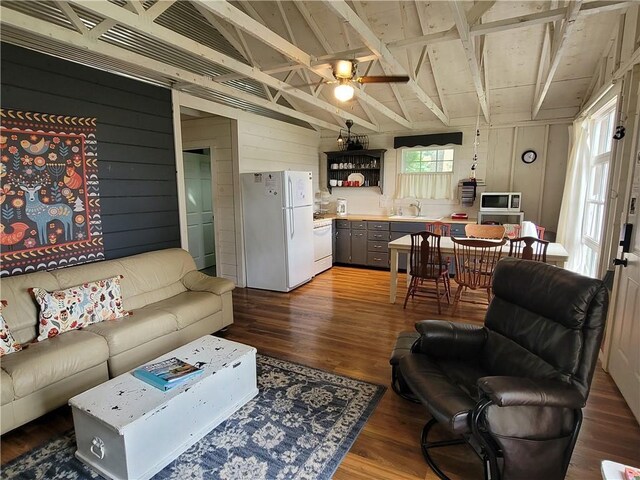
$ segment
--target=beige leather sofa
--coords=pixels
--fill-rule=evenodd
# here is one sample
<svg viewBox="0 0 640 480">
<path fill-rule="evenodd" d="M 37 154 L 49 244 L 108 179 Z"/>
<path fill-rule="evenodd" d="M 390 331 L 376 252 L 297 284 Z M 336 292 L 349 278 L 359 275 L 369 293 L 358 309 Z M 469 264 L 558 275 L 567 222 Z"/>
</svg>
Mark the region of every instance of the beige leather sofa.
<svg viewBox="0 0 640 480">
<path fill-rule="evenodd" d="M 167 249 L 114 260 L 99 262 L 47 272 L 38 272 L 4 278 L 0 282 L 0 297 L 9 303 L 2 313 L 17 341 L 28 347 L 21 351 L 0 358 L 1 429 L 4 433 L 64 404 L 73 396 L 190 341 L 223 328 L 233 322 L 232 298 L 233 282 L 225 279 L 210 277 L 197 271 L 192 257 L 183 249 Z M 28 289 L 37 286 L 50 291 L 57 290 L 118 275 L 124 276 L 121 282 L 124 308 L 133 314 L 121 319 L 94 324 L 82 330 L 67 332 L 53 338 L 30 344 L 37 336 L 38 308 Z"/>
</svg>

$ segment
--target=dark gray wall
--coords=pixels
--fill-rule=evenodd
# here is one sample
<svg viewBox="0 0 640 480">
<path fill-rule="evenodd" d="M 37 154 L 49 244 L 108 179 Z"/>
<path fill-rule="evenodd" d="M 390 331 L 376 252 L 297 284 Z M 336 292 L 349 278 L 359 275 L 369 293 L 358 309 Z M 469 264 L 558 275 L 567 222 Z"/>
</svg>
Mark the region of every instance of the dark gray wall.
<svg viewBox="0 0 640 480">
<path fill-rule="evenodd" d="M 147 251 L 179 246 L 179 226 L 172 116 L 171 91 L 10 45 L 1 43 L 1 106 L 7 108 L 54 114 L 97 117 L 98 164 L 105 257 L 111 259 Z"/>
</svg>

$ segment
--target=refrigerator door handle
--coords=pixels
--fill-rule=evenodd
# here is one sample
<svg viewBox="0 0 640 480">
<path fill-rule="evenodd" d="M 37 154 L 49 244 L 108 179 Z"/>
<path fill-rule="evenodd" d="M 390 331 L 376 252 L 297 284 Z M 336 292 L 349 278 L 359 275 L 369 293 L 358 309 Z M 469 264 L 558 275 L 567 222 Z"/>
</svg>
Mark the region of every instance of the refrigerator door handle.
<svg viewBox="0 0 640 480">
<path fill-rule="evenodd" d="M 291 223 L 291 227 L 290 238 L 293 239 L 295 231 L 295 222 L 293 212 L 293 183 L 290 176 L 288 179 L 288 191 L 289 203 L 288 208 L 289 206 L 289 212 Z"/>
<path fill-rule="evenodd" d="M 288 182 L 288 191 L 289 203 L 288 207 L 292 208 L 294 207 L 293 196 L 293 183 L 290 176 L 287 178 Z"/>
<path fill-rule="evenodd" d="M 293 238 L 295 233 L 295 220 L 294 215 L 293 208 L 291 208 L 289 209 L 289 213 L 291 220 L 291 227 L 290 238 L 294 239 Z"/>
</svg>

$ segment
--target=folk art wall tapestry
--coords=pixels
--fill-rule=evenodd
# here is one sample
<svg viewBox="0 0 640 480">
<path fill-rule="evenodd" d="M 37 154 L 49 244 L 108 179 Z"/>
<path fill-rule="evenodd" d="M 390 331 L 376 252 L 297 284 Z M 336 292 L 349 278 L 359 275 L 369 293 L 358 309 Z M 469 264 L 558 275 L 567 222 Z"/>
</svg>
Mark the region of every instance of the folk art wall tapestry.
<svg viewBox="0 0 640 480">
<path fill-rule="evenodd" d="M 104 259 L 98 181 L 96 119 L 3 109 L 0 112 L 0 145 L 1 153 L 0 176 L 0 276 L 14 275 L 39 270 L 47 270 Z"/>
</svg>

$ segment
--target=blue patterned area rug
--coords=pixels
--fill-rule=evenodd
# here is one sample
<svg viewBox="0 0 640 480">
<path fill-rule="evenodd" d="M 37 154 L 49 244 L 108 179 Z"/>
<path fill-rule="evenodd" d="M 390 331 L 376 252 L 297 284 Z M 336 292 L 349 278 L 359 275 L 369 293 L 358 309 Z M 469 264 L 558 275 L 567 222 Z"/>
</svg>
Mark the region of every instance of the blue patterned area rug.
<svg viewBox="0 0 640 480">
<path fill-rule="evenodd" d="M 259 354 L 257 360 L 259 394 L 251 401 L 157 474 L 153 479 L 198 480 L 220 479 L 229 480 L 330 479 L 348 451 L 384 393 L 385 387 L 338 375 Z M 102 478 L 75 458 L 75 437 L 73 431 L 29 452 L 2 467 L 2 480 L 33 479 L 69 480 Z"/>
</svg>

